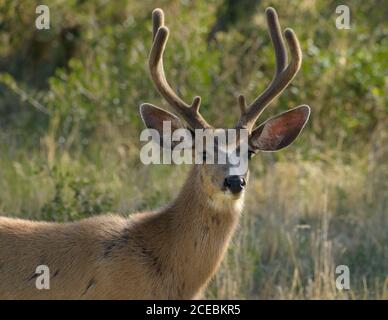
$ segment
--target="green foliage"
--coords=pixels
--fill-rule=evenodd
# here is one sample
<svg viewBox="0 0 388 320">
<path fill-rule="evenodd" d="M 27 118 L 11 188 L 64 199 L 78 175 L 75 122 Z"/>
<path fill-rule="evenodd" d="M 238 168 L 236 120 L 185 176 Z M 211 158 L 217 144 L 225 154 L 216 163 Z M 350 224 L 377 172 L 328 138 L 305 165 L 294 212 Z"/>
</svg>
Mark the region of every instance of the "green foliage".
<svg viewBox="0 0 388 320">
<path fill-rule="evenodd" d="M 58 124 L 56 135 L 57 139 L 66 140 L 75 135 L 80 136 L 73 143 L 89 140 L 96 136 L 109 140 L 101 129 L 107 121 L 119 128 L 136 132 L 140 127 L 137 105 L 147 100 L 164 106 L 149 79 L 146 63 L 150 45 L 150 14 L 155 4 L 148 2 L 140 5 L 133 1 L 115 2 L 94 1 L 68 2 L 53 1 L 50 5 L 52 16 L 52 29 L 40 32 L 29 26 L 34 26 L 33 2 L 5 1 L 6 7 L 1 13 L 5 43 L 1 51 L 0 69 L 4 71 L 0 79 L 0 113 L 2 122 L 15 125 L 29 137 L 29 131 L 45 132 L 51 121 L 37 112 L 47 109 Z M 335 28 L 335 8 L 338 2 L 317 2 L 313 5 L 291 2 L 287 7 L 275 1 L 272 5 L 278 10 L 282 25 L 293 27 L 298 34 L 304 55 L 303 69 L 278 102 L 275 111 L 306 103 L 311 105 L 313 113 L 308 137 L 304 137 L 299 146 L 306 147 L 313 141 L 319 150 L 336 146 L 339 137 L 344 149 L 369 143 L 368 134 L 387 117 L 386 80 L 388 46 L 379 1 L 353 1 L 351 7 L 351 30 L 339 30 Z M 233 125 L 238 117 L 236 98 L 239 92 L 244 92 L 250 100 L 266 87 L 272 76 L 274 64 L 273 50 L 269 41 L 263 17 L 267 1 L 233 3 L 221 0 L 206 2 L 187 2 L 166 1 L 158 4 L 166 10 L 166 22 L 172 31 L 165 57 L 166 71 L 171 82 L 185 100 L 190 101 L 197 93 L 203 96 L 202 112 L 217 125 Z M 41 73 L 42 67 L 48 65 L 49 72 Z M 18 13 L 13 20 L 9 16 L 11 12 Z M 238 14 L 228 18 L 232 11 Z M 65 52 L 65 57 L 57 57 Z"/>
<path fill-rule="evenodd" d="M 54 166 L 49 173 L 54 185 L 54 197 L 42 206 L 42 216 L 45 220 L 54 221 L 71 221 L 87 217 L 94 214 L 105 213 L 111 211 L 113 199 L 107 193 L 97 189 L 95 179 L 94 181 L 87 177 L 83 177 L 78 175 L 74 176 L 71 172 L 64 172 L 61 168 Z"/>
</svg>

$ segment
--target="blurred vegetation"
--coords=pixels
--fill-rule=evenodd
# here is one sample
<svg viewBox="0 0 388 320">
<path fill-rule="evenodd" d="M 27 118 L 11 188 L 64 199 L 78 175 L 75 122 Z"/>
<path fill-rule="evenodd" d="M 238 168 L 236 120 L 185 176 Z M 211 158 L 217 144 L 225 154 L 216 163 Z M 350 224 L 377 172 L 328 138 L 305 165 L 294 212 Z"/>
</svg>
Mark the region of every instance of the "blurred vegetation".
<svg viewBox="0 0 388 320">
<path fill-rule="evenodd" d="M 123 214 L 164 204 L 176 194 L 176 182 L 182 183 L 182 173 L 186 168 L 163 166 L 144 167 L 138 159 L 139 135 L 142 126 L 137 107 L 145 101 L 166 107 L 148 77 L 147 62 L 151 39 L 151 12 L 156 7 L 164 8 L 171 33 L 165 56 L 167 77 L 182 97 L 189 102 L 197 94 L 202 96 L 202 112 L 210 122 L 220 126 L 233 126 L 238 118 L 237 95 L 244 92 L 250 102 L 269 84 L 274 71 L 274 57 L 265 22 L 264 9 L 270 5 L 276 8 L 283 28 L 292 26 L 300 40 L 304 58 L 301 71 L 281 97 L 266 110 L 264 118 L 304 103 L 312 107 L 312 119 L 296 143 L 284 152 L 263 155 L 253 169 L 254 175 L 242 224 L 228 257 L 207 294 L 214 298 L 388 298 L 388 213 L 388 132 L 387 80 L 388 60 L 388 9 L 382 1 L 351 0 L 351 30 L 339 30 L 335 28 L 336 8 L 342 1 L 266 1 L 262 0 L 156 1 L 50 0 L 51 26 L 50 30 L 36 30 L 35 23 L 37 1 L 0 0 L 0 214 L 59 221 L 66 221 L 110 211 Z M 350 265 L 352 288 L 351 292 L 340 292 L 333 287 L 333 265 Z"/>
</svg>

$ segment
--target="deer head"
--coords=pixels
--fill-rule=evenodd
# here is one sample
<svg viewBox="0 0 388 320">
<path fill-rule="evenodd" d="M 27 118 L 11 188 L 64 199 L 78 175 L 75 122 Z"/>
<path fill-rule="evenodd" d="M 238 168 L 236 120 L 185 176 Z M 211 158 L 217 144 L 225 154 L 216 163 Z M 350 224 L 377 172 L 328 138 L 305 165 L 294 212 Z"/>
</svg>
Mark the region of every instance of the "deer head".
<svg viewBox="0 0 388 320">
<path fill-rule="evenodd" d="M 277 151 L 291 144 L 297 137 L 307 122 L 310 114 L 309 106 L 303 105 L 280 114 L 266 121 L 254 128 L 256 122 L 263 111 L 288 85 L 301 67 L 302 56 L 298 40 L 293 30 L 287 28 L 284 33 L 291 57 L 287 65 L 287 54 L 276 11 L 272 8 L 267 8 L 266 12 L 267 22 L 276 57 L 276 69 L 272 81 L 265 91 L 248 106 L 243 95 L 239 96 L 238 101 L 241 112 L 241 116 L 234 129 L 247 131 L 247 146 L 245 155 L 239 154 L 249 159 L 260 151 Z M 173 90 L 166 79 L 163 64 L 163 55 L 170 30 L 164 25 L 164 15 L 162 9 L 155 9 L 152 14 L 153 26 L 153 40 L 152 47 L 149 57 L 149 66 L 151 77 L 157 89 L 177 114 L 186 121 L 188 128 L 194 133 L 203 130 L 225 131 L 230 129 L 216 129 L 209 124 L 200 113 L 201 98 L 197 95 L 191 104 L 184 102 Z M 234 165 L 229 160 L 222 164 L 218 163 L 215 155 L 219 153 L 219 146 L 215 144 L 214 150 L 194 150 L 206 156 L 213 156 L 214 164 L 204 163 L 197 165 L 198 171 L 205 188 L 210 193 L 226 196 L 235 200 L 242 195 L 248 180 L 248 170 L 235 174 L 231 173 Z M 151 104 L 145 103 L 140 106 L 141 117 L 147 127 L 158 130 L 162 135 L 163 121 L 170 121 L 172 131 L 185 127 L 177 116 Z M 240 149 L 241 145 L 236 145 L 236 149 Z"/>
</svg>

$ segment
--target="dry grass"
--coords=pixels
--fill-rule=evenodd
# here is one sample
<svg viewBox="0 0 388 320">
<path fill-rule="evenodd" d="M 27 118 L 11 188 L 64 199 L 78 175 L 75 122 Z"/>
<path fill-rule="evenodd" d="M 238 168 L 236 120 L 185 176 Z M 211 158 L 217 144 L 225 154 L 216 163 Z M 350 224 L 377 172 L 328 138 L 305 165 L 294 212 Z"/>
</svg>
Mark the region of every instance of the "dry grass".
<svg viewBox="0 0 388 320">
<path fill-rule="evenodd" d="M 387 192 L 382 190 L 384 180 L 371 181 L 371 175 L 380 175 L 380 179 L 384 179 L 384 169 L 380 166 L 375 167 L 373 172 L 368 172 L 366 164 L 361 160 L 348 165 L 338 162 L 329 163 L 300 161 L 292 163 L 286 162 L 275 163 L 251 183 L 249 196 L 239 232 L 229 253 L 209 292 L 209 297 L 222 298 L 299 299 L 388 299 L 388 238 Z M 347 265 L 350 269 L 350 290 L 338 290 L 335 285 L 335 269 L 337 265 Z"/>
<path fill-rule="evenodd" d="M 265 154 L 252 162 L 253 167 L 246 205 L 239 229 L 233 240 L 228 255 L 206 294 L 208 298 L 227 299 L 235 298 L 268 299 L 388 299 L 388 264 L 387 165 L 384 161 L 386 154 L 379 151 L 378 155 L 370 153 L 368 157 L 350 157 L 345 163 L 341 154 L 322 156 L 316 160 L 304 160 L 294 151 L 287 152 L 294 161 L 274 161 L 272 155 Z M 136 147 L 117 143 L 117 148 L 106 146 L 89 156 L 48 152 L 46 146 L 40 154 L 0 153 L 0 214 L 61 221 L 76 219 L 110 210 L 124 214 L 165 204 L 177 193 L 177 183 L 181 184 L 187 168 L 179 166 L 157 166 L 145 167 L 139 163 Z M 335 269 L 336 265 L 347 265 L 350 269 L 351 289 L 342 291 L 335 288 Z"/>
</svg>

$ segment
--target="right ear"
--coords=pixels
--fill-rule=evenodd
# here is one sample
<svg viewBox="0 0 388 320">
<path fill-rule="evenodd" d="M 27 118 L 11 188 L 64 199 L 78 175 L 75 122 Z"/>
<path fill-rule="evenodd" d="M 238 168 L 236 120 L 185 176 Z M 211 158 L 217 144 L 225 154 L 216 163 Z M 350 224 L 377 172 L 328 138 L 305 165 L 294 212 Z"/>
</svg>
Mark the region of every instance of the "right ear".
<svg viewBox="0 0 388 320">
<path fill-rule="evenodd" d="M 255 129 L 252 133 L 249 140 L 251 148 L 256 151 L 277 151 L 291 144 L 298 136 L 309 119 L 310 111 L 310 107 L 306 105 L 303 105 L 282 113 L 268 120 Z"/>
<path fill-rule="evenodd" d="M 158 142 L 163 147 L 163 136 L 167 141 L 171 141 L 171 136 L 165 136 L 167 134 L 173 134 L 175 130 L 181 129 L 185 129 L 185 128 L 180 119 L 175 115 L 169 112 L 148 103 L 143 103 L 140 107 L 140 111 L 141 117 L 145 125 L 149 129 L 153 129 L 157 131 L 160 138 Z M 171 132 L 164 132 L 163 127 L 163 122 L 169 122 L 171 125 Z M 172 148 L 180 141 L 172 142 Z"/>
</svg>

